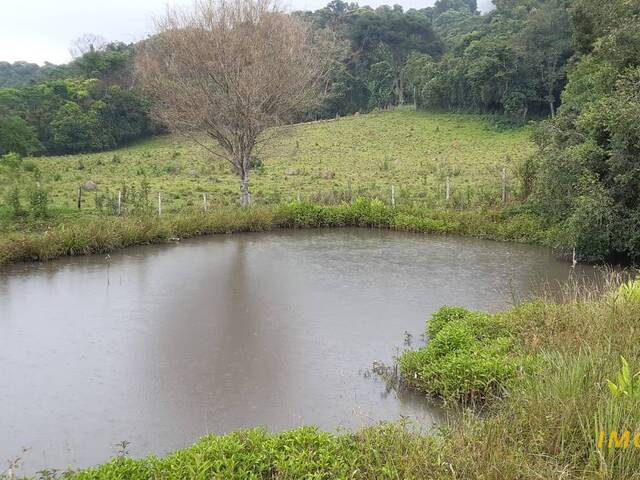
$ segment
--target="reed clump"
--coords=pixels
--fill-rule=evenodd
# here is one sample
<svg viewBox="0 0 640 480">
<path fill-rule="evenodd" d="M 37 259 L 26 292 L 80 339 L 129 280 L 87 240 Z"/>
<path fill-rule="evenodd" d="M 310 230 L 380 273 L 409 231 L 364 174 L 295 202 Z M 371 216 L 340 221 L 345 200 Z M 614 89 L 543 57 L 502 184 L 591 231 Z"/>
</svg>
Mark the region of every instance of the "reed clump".
<svg viewBox="0 0 640 480">
<path fill-rule="evenodd" d="M 159 216 L 151 213 L 134 214 L 125 216 L 99 215 L 71 217 L 64 222 L 38 225 L 25 231 L 0 234 L 0 264 L 24 261 L 43 261 L 62 256 L 84 255 L 107 252 L 135 245 L 161 243 L 177 238 L 185 238 L 202 235 L 294 228 L 362 227 L 390 229 L 423 233 L 468 235 L 485 238 L 544 243 L 543 230 L 539 224 L 522 220 L 522 214 L 509 214 L 487 211 L 465 212 L 415 209 L 395 209 L 378 200 L 359 199 L 334 205 L 323 205 L 300 201 L 295 201 L 272 206 L 244 208 L 230 206 L 204 212 L 195 210 Z"/>
</svg>

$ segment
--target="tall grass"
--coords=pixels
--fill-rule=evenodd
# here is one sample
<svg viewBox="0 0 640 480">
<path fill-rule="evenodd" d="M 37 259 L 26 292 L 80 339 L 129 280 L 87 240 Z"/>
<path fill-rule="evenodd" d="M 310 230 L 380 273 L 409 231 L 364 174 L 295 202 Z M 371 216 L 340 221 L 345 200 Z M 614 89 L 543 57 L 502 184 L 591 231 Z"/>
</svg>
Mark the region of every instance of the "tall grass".
<svg viewBox="0 0 640 480">
<path fill-rule="evenodd" d="M 41 226 L 30 233 L 11 233 L 0 236 L 0 264 L 23 261 L 41 261 L 63 256 L 103 253 L 134 245 L 160 243 L 199 235 L 267 230 L 283 228 L 316 228 L 349 226 L 392 229 L 425 233 L 455 234 L 497 239 L 536 242 L 540 243 L 544 237 L 544 227 L 533 221 L 522 221 L 524 213 L 512 215 L 488 211 L 464 212 L 419 210 L 415 209 L 394 209 L 377 200 L 356 199 L 353 203 L 343 203 L 336 205 L 322 205 L 295 201 L 271 207 L 223 207 L 205 213 L 196 211 L 179 214 L 167 214 L 160 217 L 152 214 L 117 217 L 106 215 L 74 217 L 70 222 Z"/>
<path fill-rule="evenodd" d="M 640 396 L 615 398 L 607 387 L 607 378 L 616 378 L 621 354 L 629 360 L 633 372 L 640 370 L 640 346 L 637 341 L 640 324 L 640 301 L 635 295 L 640 283 L 629 282 L 621 287 L 610 286 L 610 290 L 597 294 L 580 287 L 579 291 L 566 292 L 566 304 L 544 298 L 523 304 L 506 313 L 496 315 L 495 319 L 506 324 L 514 343 L 512 354 L 528 360 L 522 364 L 521 374 L 501 379 L 507 395 L 484 404 L 481 416 L 470 409 L 450 424 L 441 454 L 449 461 L 458 478 L 509 479 L 564 478 L 579 479 L 615 479 L 638 478 L 640 474 L 640 449 L 633 446 L 633 435 L 640 430 Z M 610 431 L 616 431 L 620 435 L 627 430 L 631 432 L 631 447 L 622 449 L 608 446 Z M 461 374 L 452 370 L 445 372 L 450 383 L 458 382 L 458 388 L 466 389 L 468 372 Z M 606 439 L 603 446 L 597 444 L 600 432 L 605 432 Z M 430 394 L 432 384 L 418 385 Z M 435 337 L 446 331 L 446 325 Z"/>
</svg>

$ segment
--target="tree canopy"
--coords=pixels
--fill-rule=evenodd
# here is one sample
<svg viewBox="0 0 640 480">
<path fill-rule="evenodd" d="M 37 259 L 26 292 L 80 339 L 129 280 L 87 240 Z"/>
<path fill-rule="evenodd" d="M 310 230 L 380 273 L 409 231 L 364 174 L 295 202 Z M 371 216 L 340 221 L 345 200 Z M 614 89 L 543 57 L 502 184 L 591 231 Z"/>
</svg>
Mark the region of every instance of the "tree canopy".
<svg viewBox="0 0 640 480">
<path fill-rule="evenodd" d="M 567 86 L 562 95 L 562 105 L 556 118 L 543 122 L 536 133 L 540 166 L 537 189 L 532 200 L 539 211 L 562 224 L 562 230 L 558 240 L 560 246 L 574 247 L 579 255 L 585 258 L 597 260 L 615 257 L 629 258 L 637 262 L 640 258 L 640 110 L 640 4 L 623 0 L 604 2 L 596 0 L 577 0 L 572 4 L 571 13 L 576 28 L 574 43 L 579 52 L 575 63 L 569 70 Z"/>
</svg>

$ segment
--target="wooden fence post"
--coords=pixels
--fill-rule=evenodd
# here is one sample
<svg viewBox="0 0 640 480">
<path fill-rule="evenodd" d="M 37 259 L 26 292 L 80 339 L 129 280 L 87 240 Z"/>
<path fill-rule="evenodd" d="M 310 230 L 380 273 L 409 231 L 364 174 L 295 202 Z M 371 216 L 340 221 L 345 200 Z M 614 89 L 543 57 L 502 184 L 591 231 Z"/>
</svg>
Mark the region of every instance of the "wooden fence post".
<svg viewBox="0 0 640 480">
<path fill-rule="evenodd" d="M 78 186 L 77 199 L 77 206 L 78 210 L 80 210 L 82 206 L 82 186 Z"/>
<path fill-rule="evenodd" d="M 122 207 L 122 192 L 120 191 L 118 191 L 118 196 L 117 211 L 118 215 L 121 215 Z"/>
<path fill-rule="evenodd" d="M 161 192 L 158 192 L 158 215 L 160 216 L 162 213 L 162 197 Z"/>
<path fill-rule="evenodd" d="M 394 185 L 391 185 L 391 202 L 392 208 L 395 208 L 395 189 Z"/>
<path fill-rule="evenodd" d="M 501 188 L 502 203 L 505 204 L 507 203 L 507 176 L 506 167 L 502 168 Z"/>
<path fill-rule="evenodd" d="M 448 202 L 450 198 L 450 177 L 447 176 L 446 179 L 446 183 L 445 200 Z"/>
<path fill-rule="evenodd" d="M 207 197 L 206 193 L 203 192 L 203 208 L 204 212 L 207 212 L 208 207 L 207 202 Z"/>
</svg>

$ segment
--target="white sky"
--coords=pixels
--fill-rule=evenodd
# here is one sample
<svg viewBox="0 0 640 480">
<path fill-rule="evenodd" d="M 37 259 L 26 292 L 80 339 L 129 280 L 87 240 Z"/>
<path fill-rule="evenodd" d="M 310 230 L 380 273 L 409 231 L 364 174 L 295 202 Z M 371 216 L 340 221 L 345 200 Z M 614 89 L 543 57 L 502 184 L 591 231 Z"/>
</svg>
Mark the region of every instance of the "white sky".
<svg viewBox="0 0 640 480">
<path fill-rule="evenodd" d="M 128 43 L 142 39 L 151 32 L 153 15 L 163 13 L 167 4 L 190 5 L 190 0 L 0 0 L 0 61 L 12 61 L 22 60 L 42 64 L 46 61 L 58 64 L 68 62 L 71 58 L 69 49 L 73 40 L 87 33 L 99 35 L 110 41 L 123 41 Z M 384 4 L 398 3 L 405 8 L 422 8 L 432 5 L 436 0 L 359 0 L 359 4 L 375 7 Z M 329 0 L 285 0 L 285 5 L 294 10 L 316 10 L 326 5 Z M 478 4 L 481 10 L 486 11 L 491 4 L 490 0 L 479 0 Z"/>
</svg>

